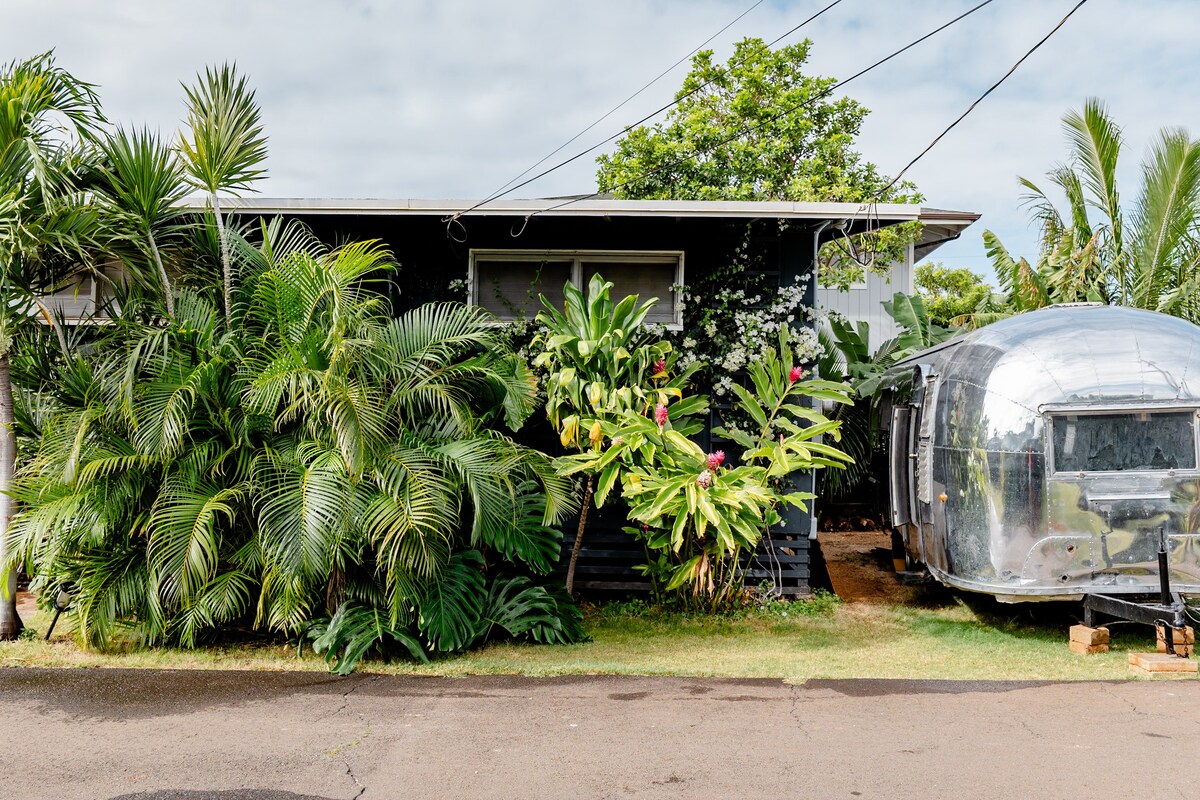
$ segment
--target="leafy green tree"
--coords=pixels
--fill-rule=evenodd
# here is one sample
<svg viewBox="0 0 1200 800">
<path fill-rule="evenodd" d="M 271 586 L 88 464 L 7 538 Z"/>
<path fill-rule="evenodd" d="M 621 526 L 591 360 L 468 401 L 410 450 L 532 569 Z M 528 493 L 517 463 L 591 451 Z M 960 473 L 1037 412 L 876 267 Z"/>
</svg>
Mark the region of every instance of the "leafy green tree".
<svg viewBox="0 0 1200 800">
<path fill-rule="evenodd" d="M 1036 265 L 1013 257 L 994 233 L 985 230 L 984 237 L 997 277 L 1006 295 L 1006 307 L 991 314 L 1016 313 L 1060 302 L 1094 301 L 1158 311 L 1200 322 L 1200 315 L 1200 145 L 1182 128 L 1164 128 L 1156 135 L 1142 163 L 1140 184 L 1133 205 L 1123 207 L 1116 181 L 1119 157 L 1124 144 L 1120 129 L 1100 100 L 1089 98 L 1081 111 L 1069 111 L 1062 120 L 1069 147 L 1068 161 L 1051 169 L 1046 178 L 1067 200 L 1061 211 L 1046 191 L 1028 179 L 1021 178 L 1034 218 L 1041 226 L 1040 250 Z"/>
<path fill-rule="evenodd" d="M 97 235 L 97 222 L 79 185 L 88 160 L 88 147 L 103 121 L 93 88 L 56 66 L 51 52 L 0 66 L 0 299 L 0 426 L 0 640 L 17 638 L 22 625 L 15 606 L 16 572 L 10 565 L 8 528 L 14 509 L 10 490 L 15 468 L 16 440 L 11 362 L 12 347 L 21 327 L 28 324 L 36 305 L 36 293 L 54 287 L 72 268 Z"/>
<path fill-rule="evenodd" d="M 702 51 L 693 58 L 692 66 L 663 122 L 629 129 L 613 152 L 598 157 L 598 188 L 625 199 L 775 200 L 859 202 L 917 202 L 921 198 L 907 181 L 883 191 L 889 180 L 853 148 L 867 109 L 852 99 L 829 95 L 836 80 L 804 74 L 812 44 L 810 40 L 772 50 L 759 38 L 747 38 L 737 43 L 728 64 L 715 63 L 712 51 Z M 842 239 L 823 250 L 823 279 L 843 286 L 862 276 L 862 266 L 847 256 L 847 243 Z M 881 230 L 869 248 L 878 251 L 875 263 L 881 272 L 902 254 L 902 247 L 916 237 L 916 225 Z"/>
<path fill-rule="evenodd" d="M 959 323 L 955 322 L 973 313 L 981 306 L 987 303 L 994 289 L 981 276 L 965 268 L 951 268 L 939 263 L 916 265 L 914 283 L 917 294 L 921 297 L 929 320 L 938 326 L 949 327 Z"/>
</svg>

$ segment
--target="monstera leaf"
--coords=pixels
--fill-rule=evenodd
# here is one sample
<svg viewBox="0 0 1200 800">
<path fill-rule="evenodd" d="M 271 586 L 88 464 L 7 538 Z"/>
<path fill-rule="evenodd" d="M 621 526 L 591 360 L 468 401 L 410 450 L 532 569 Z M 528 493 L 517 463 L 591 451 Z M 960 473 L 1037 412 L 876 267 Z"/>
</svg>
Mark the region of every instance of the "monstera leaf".
<svg viewBox="0 0 1200 800">
<path fill-rule="evenodd" d="M 484 575 L 481 570 L 483 559 L 477 551 L 464 551 L 454 555 L 447 564 L 430 583 L 418 604 L 418 625 L 433 650 L 445 652 L 456 652 L 464 649 L 474 641 L 478 633 L 486 591 Z"/>
<path fill-rule="evenodd" d="M 562 532 L 545 524 L 546 508 L 545 495 L 535 481 L 526 481 L 516 488 L 511 519 L 506 519 L 503 524 L 491 526 L 482 531 L 482 539 L 487 546 L 501 553 L 509 561 L 522 562 L 535 572 L 547 575 L 558 562 L 561 550 Z"/>
<path fill-rule="evenodd" d="M 582 627 L 582 614 L 566 592 L 559 587 L 541 586 L 522 576 L 502 577 L 494 581 L 490 590 L 480 632 L 481 638 L 487 638 L 496 627 L 502 629 L 515 639 L 525 639 L 547 644 L 564 644 L 584 641 L 588 638 Z"/>
<path fill-rule="evenodd" d="M 308 636 L 313 639 L 313 651 L 322 654 L 334 674 L 347 675 L 353 672 L 361 660 L 372 650 L 384 650 L 392 642 L 398 643 L 416 660 L 429 661 L 420 643 L 409 631 L 391 625 L 386 612 L 378 608 L 350 602 L 341 605 L 328 623 L 317 623 L 309 627 Z"/>
</svg>

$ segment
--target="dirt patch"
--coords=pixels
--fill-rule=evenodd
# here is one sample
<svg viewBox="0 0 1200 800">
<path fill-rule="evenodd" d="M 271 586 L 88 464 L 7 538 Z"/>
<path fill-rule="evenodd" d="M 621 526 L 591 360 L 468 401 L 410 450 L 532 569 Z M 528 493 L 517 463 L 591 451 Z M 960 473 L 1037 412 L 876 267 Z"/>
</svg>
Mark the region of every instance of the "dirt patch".
<svg viewBox="0 0 1200 800">
<path fill-rule="evenodd" d="M 29 625 L 37 611 L 36 595 L 26 591 L 17 591 L 17 612 L 24 624 Z"/>
<path fill-rule="evenodd" d="M 913 602 L 918 592 L 912 587 L 901 584 L 893 570 L 890 533 L 883 531 L 838 531 L 818 533 L 818 538 L 834 593 L 844 601 L 878 604 L 903 604 Z"/>
</svg>

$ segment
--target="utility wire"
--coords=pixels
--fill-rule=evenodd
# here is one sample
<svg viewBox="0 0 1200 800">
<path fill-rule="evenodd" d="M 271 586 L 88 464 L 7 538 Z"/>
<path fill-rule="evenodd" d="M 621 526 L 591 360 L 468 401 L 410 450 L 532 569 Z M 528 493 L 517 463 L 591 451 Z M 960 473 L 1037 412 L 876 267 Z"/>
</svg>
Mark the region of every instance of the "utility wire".
<svg viewBox="0 0 1200 800">
<path fill-rule="evenodd" d="M 629 129 L 642 124 L 673 107 L 712 84 L 713 80 L 709 80 L 681 95 L 670 102 L 590 147 L 564 160 L 526 180 L 511 186 L 491 195 L 465 210 L 457 213 L 447 220 L 448 224 L 488 203 L 534 182 L 571 163 L 620 137 Z M 842 2 L 844 0 L 834 0 L 777 38 L 746 55 L 742 60 L 743 62 L 752 56 L 765 51 L 783 39 L 802 28 Z M 525 171 L 522 176 L 555 154 L 552 153 Z M 569 142 L 557 149 L 555 153 L 565 147 Z M 509 184 L 518 179 L 514 178 Z"/>
<path fill-rule="evenodd" d="M 759 122 L 739 129 L 732 134 L 703 149 L 700 153 L 707 153 L 742 136 L 803 108 L 810 106 L 830 95 L 835 91 L 929 39 L 994 2 L 994 0 L 984 0 L 979 4 L 847 78 L 833 84 L 824 91 L 809 100 L 790 106 Z M 529 213 L 528 218 L 598 196 L 601 192 L 595 192 Z M 639 180 L 655 175 L 685 162 L 688 157 L 681 157 L 640 175 Z M 631 180 L 617 185 L 623 188 L 632 184 Z"/>
<path fill-rule="evenodd" d="M 868 233 L 879 228 L 877 214 L 875 218 L 876 225 L 873 229 L 871 209 L 875 207 L 883 195 L 900 181 L 910 168 L 933 149 L 937 143 L 979 106 L 984 100 L 1012 75 L 1022 64 L 1048 41 L 1088 0 L 1079 0 L 1055 26 L 1017 60 L 1007 72 L 988 88 L 968 106 L 966 110 L 932 139 L 928 145 L 901 169 L 887 184 L 877 191 L 869 201 L 860 207 L 859 212 L 866 210 L 866 228 Z M 874 261 L 874 253 L 868 263 L 860 259 L 853 242 L 843 227 L 843 236 L 845 243 L 842 247 L 843 252 L 861 266 L 871 266 Z M 859 217 L 857 212 L 853 218 Z"/>
<path fill-rule="evenodd" d="M 482 203 L 487 203 L 502 196 L 509 187 L 587 133 L 693 56 L 714 39 L 727 30 L 764 2 L 766 0 L 758 0 L 699 45 L 633 93 L 582 130 L 515 177 L 504 184 L 487 197 Z"/>
<path fill-rule="evenodd" d="M 1040 40 L 1014 63 L 1012 67 L 998 80 L 985 91 L 956 119 L 941 132 L 886 185 L 875 196 L 876 201 L 899 181 L 909 169 L 928 153 L 947 134 L 970 114 L 987 97 L 994 91 L 1021 66 L 1021 64 L 1050 39 L 1088 0 L 1081 0 Z"/>
</svg>

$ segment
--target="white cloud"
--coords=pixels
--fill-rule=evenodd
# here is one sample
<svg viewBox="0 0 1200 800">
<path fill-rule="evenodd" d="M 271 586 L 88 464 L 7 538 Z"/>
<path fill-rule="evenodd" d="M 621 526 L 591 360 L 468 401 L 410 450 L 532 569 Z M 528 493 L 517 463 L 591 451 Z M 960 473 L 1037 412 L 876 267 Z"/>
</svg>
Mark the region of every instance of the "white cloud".
<svg viewBox="0 0 1200 800">
<path fill-rule="evenodd" d="M 613 0 L 603 3 L 544 0 L 331 3 L 312 0 L 209 0 L 203 4 L 128 0 L 9 0 L 0 34 L 0 49 L 14 59 L 54 47 L 63 66 L 100 85 L 110 118 L 173 130 L 183 115 L 181 83 L 209 64 L 236 59 L 258 90 L 272 149 L 265 194 L 288 196 L 480 197 L 487 194 L 570 137 L 747 8 L 751 0 Z M 1130 142 L 1121 175 L 1127 199 L 1135 194 L 1138 162 L 1155 131 L 1165 125 L 1182 125 L 1200 135 L 1195 31 L 1200 29 L 1200 4 L 1183 0 L 1150 4 L 1127 0 L 1091 0 L 1040 51 L 911 171 L 931 205 L 980 211 L 985 218 L 960 241 L 944 247 L 936 257 L 979 269 L 986 265 L 978 232 L 990 226 L 1018 253 L 1033 252 L 1035 239 L 1019 207 L 1018 174 L 1036 178 L 1065 153 L 1058 118 L 1091 94 L 1106 99 Z M 849 86 L 846 92 L 872 109 L 860 139 L 860 150 L 886 174 L 899 169 L 1074 5 L 1074 0 L 1007 0 L 995 3 Z M 966 0 L 846 0 L 801 32 L 814 40 L 811 68 L 820 74 L 845 77 L 970 7 Z M 772 39 L 823 5 L 813 1 L 764 3 L 712 44 L 720 57 L 744 34 Z M 683 66 L 549 163 L 594 143 L 670 99 L 684 72 Z M 592 155 L 519 192 L 523 197 L 588 191 L 595 185 Z"/>
</svg>

